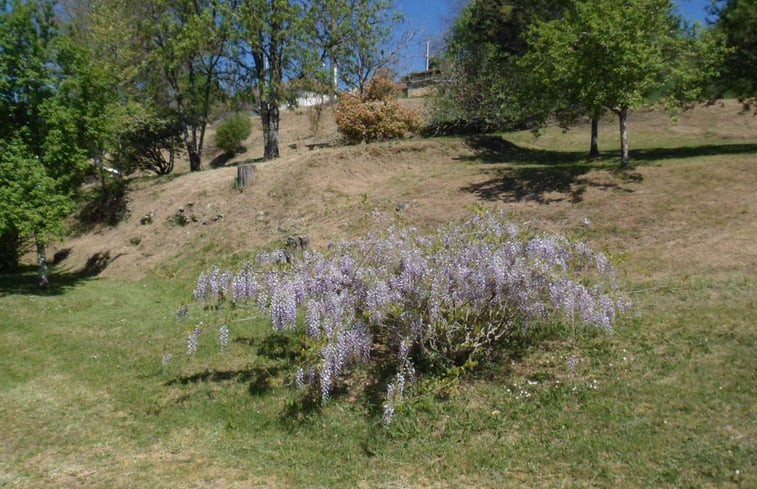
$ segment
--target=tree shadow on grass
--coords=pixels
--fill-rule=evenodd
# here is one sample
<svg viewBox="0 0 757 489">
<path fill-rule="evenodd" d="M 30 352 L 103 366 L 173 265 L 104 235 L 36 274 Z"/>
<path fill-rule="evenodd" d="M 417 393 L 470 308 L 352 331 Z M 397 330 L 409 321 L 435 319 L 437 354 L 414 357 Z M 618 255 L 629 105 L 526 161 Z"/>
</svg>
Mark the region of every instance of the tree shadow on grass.
<svg viewBox="0 0 757 489">
<path fill-rule="evenodd" d="M 530 201 L 545 204 L 567 200 L 573 203 L 580 202 L 587 187 L 593 185 L 591 180 L 581 177 L 592 170 L 600 168 L 611 168 L 614 164 L 609 158 L 603 157 L 590 159 L 586 152 L 568 152 L 525 148 L 498 136 L 486 135 L 478 135 L 466 139 L 466 143 L 474 150 L 474 155 L 465 159 L 492 164 L 510 164 L 508 167 L 488 168 L 483 171 L 487 174 L 492 175 L 491 179 L 463 187 L 462 190 L 477 195 L 481 200 L 511 202 Z"/>
<path fill-rule="evenodd" d="M 471 136 L 465 139 L 466 144 L 475 152 L 473 156 L 460 158 L 464 160 L 496 164 L 503 163 L 534 165 L 567 165 L 587 162 L 588 158 L 587 152 L 574 152 L 537 149 L 522 147 L 499 136 L 486 134 Z"/>
<path fill-rule="evenodd" d="M 179 385 L 184 385 L 213 382 L 214 383 L 230 382 L 243 383 L 249 383 L 248 388 L 250 395 L 257 396 L 262 395 L 271 390 L 272 386 L 272 380 L 280 373 L 281 367 L 275 366 L 249 366 L 245 368 L 234 370 L 205 370 L 201 372 L 176 378 L 166 382 L 166 386 Z"/>
<path fill-rule="evenodd" d="M 708 156 L 757 153 L 757 144 L 730 144 L 641 149 L 631 151 L 631 167 L 623 170 L 619 169 L 620 151 L 605 152 L 599 157 L 590 159 L 587 153 L 526 148 L 495 135 L 478 135 L 467 138 L 466 142 L 474 151 L 473 155 L 462 159 L 489 164 L 505 164 L 509 166 L 485 168 L 484 173 L 493 176 L 489 179 L 463 187 L 464 191 L 471 193 L 486 201 L 520 202 L 528 201 L 546 204 L 563 201 L 574 203 L 582 201 L 584 192 L 590 187 L 619 192 L 632 192 L 633 190 L 624 184 L 643 181 L 642 174 L 633 171 L 633 164 L 645 164 L 653 161 Z M 596 181 L 583 175 L 598 169 L 610 170 L 615 181 Z"/>
<path fill-rule="evenodd" d="M 568 200 L 573 203 L 581 202 L 586 188 L 585 181 L 578 177 L 589 171 L 589 167 L 570 167 L 568 168 L 537 168 L 503 169 L 491 170 L 486 173 L 494 176 L 487 180 L 465 186 L 461 189 L 473 194 L 483 200 L 493 202 L 497 201 L 510 202 L 532 201 L 542 204 L 548 204 Z"/>
<path fill-rule="evenodd" d="M 673 159 L 680 159 L 696 157 L 726 155 L 746 154 L 753 153 L 757 154 L 757 144 L 742 143 L 744 144 L 713 144 L 697 146 L 691 146 L 668 148 L 637 149 L 630 152 L 631 162 L 647 162 L 656 160 Z M 619 158 L 619 153 L 616 152 L 616 157 Z"/>
<path fill-rule="evenodd" d="M 604 151 L 599 157 L 590 158 L 587 151 L 562 151 L 528 148 L 520 146 L 496 135 L 477 135 L 466 138 L 466 144 L 474 150 L 474 155 L 460 159 L 489 163 L 508 163 L 516 165 L 544 165 L 549 167 L 570 165 L 591 166 L 591 168 L 619 168 L 620 160 L 620 150 Z M 636 162 L 645 163 L 651 161 L 669 159 L 679 159 L 708 156 L 757 153 L 757 143 L 729 143 L 725 144 L 710 144 L 694 146 L 630 149 L 631 166 Z"/>
<path fill-rule="evenodd" d="M 83 268 L 74 272 L 56 269 L 55 265 L 64 260 L 70 253 L 72 249 L 63 249 L 56 253 L 51 263 L 51 271 L 49 277 L 49 286 L 44 289 L 38 287 L 39 279 L 37 273 L 37 267 L 33 265 L 22 265 L 15 273 L 5 274 L 0 274 L 0 297 L 10 295 L 58 296 L 63 294 L 80 284 L 96 278 L 108 265 L 118 258 L 121 254 L 111 257 L 109 251 L 96 253 L 90 257 Z"/>
<path fill-rule="evenodd" d="M 213 369 L 207 369 L 200 372 L 180 376 L 166 382 L 166 386 L 208 383 L 248 383 L 248 391 L 251 396 L 261 396 L 269 392 L 275 387 L 283 384 L 283 379 L 287 377 L 295 364 L 301 348 L 296 338 L 289 334 L 278 332 L 273 332 L 261 338 L 255 337 L 234 337 L 233 342 L 253 348 L 257 353 L 256 364 L 248 364 L 244 368 L 223 370 Z"/>
</svg>

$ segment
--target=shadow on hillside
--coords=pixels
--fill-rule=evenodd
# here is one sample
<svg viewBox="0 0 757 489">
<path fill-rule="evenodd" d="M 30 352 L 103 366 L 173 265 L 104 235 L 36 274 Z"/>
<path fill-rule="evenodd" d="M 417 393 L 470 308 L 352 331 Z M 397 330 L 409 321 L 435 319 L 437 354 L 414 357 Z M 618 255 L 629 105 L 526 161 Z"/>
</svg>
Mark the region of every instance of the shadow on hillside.
<svg viewBox="0 0 757 489">
<path fill-rule="evenodd" d="M 230 153 L 223 153 L 213 158 L 209 163 L 209 168 L 218 168 L 225 167 L 229 161 L 233 158 L 234 155 Z"/>
<path fill-rule="evenodd" d="M 57 252 L 50 264 L 49 286 L 45 289 L 39 289 L 38 284 L 37 267 L 33 265 L 22 265 L 16 273 L 8 274 L 0 274 L 0 296 L 15 295 L 55 296 L 64 294 L 81 283 L 94 279 L 111 263 L 120 256 L 111 257 L 109 252 L 99 252 L 92 255 L 82 269 L 74 272 L 56 269 L 56 265 L 63 261 L 70 253 L 72 249 L 64 249 Z"/>
<path fill-rule="evenodd" d="M 513 167 L 501 168 L 488 168 L 483 171 L 493 177 L 488 180 L 463 187 L 462 190 L 472 193 L 483 200 L 509 202 L 530 201 L 546 204 L 567 200 L 574 203 L 580 202 L 587 187 L 594 184 L 589 180 L 581 177 L 593 169 L 611 167 L 613 162 L 606 158 L 589 159 L 586 152 L 566 152 L 526 148 L 518 145 L 498 136 L 486 135 L 478 135 L 466 139 L 466 143 L 474 150 L 474 155 L 465 159 L 472 161 L 481 161 L 492 164 L 509 163 Z"/>
<path fill-rule="evenodd" d="M 590 170 L 589 166 L 564 168 L 542 168 L 500 169 L 487 172 L 496 176 L 485 181 L 466 186 L 461 189 L 473 194 L 483 200 L 510 202 L 531 201 L 543 204 L 562 201 L 568 199 L 574 203 L 580 202 L 586 187 L 584 180 L 578 177 Z"/>
<path fill-rule="evenodd" d="M 488 180 L 466 186 L 461 189 L 474 194 L 482 200 L 512 202 L 531 201 L 543 204 L 568 200 L 573 203 L 581 202 L 587 187 L 624 192 L 633 192 L 627 187 L 622 183 L 639 182 L 644 178 L 633 170 L 634 163 L 641 164 L 658 160 L 734 154 L 757 153 L 757 144 L 731 144 L 642 149 L 631 151 L 631 167 L 626 170 L 619 170 L 620 151 L 603 152 L 599 158 L 589 158 L 586 152 L 572 152 L 524 148 L 499 136 L 487 135 L 477 135 L 466 139 L 466 143 L 474 150 L 474 155 L 460 159 L 491 164 L 505 163 L 513 166 L 502 168 L 485 168 L 484 173 L 493 176 Z M 597 182 L 582 176 L 595 169 L 610 170 L 617 182 Z"/>
<path fill-rule="evenodd" d="M 129 218 L 131 210 L 131 199 L 128 194 L 126 185 L 114 185 L 105 190 L 98 188 L 89 199 L 78 210 L 72 229 L 73 235 L 82 235 L 90 232 L 99 226 L 113 227 Z"/>
<path fill-rule="evenodd" d="M 587 152 L 572 152 L 525 148 L 509 141 L 499 136 L 491 135 L 475 135 L 465 139 L 466 144 L 475 151 L 473 156 L 460 158 L 465 160 L 489 163 L 497 163 L 556 165 L 574 164 L 587 161 L 588 157 Z"/>
<path fill-rule="evenodd" d="M 216 157 L 209 162 L 209 167 L 214 169 L 228 167 L 235 167 L 244 165 L 249 164 L 260 163 L 264 161 L 263 157 L 251 158 L 230 163 L 229 163 L 234 157 L 236 155 L 224 153 Z"/>
<path fill-rule="evenodd" d="M 691 146 L 671 148 L 658 148 L 631 150 L 630 155 L 632 161 L 646 162 L 654 160 L 669 159 L 678 159 L 707 156 L 729 155 L 742 154 L 757 153 L 757 144 L 742 143 L 744 144 L 716 144 L 696 146 Z M 615 152 L 616 157 L 619 158 L 619 152 Z"/>
</svg>

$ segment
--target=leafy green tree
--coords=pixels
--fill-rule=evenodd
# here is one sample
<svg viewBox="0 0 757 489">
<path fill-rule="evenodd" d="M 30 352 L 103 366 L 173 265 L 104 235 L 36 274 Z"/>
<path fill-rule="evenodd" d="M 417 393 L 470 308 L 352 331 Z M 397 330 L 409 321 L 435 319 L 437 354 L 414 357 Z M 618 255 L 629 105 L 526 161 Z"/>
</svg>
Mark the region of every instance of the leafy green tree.
<svg viewBox="0 0 757 489">
<path fill-rule="evenodd" d="M 160 64 L 145 65 L 144 60 L 157 48 L 144 45 L 150 33 L 142 31 L 132 9 L 146 8 L 144 4 L 134 7 L 126 0 L 65 0 L 62 7 L 72 42 L 81 51 L 87 53 L 92 73 L 101 73 L 100 80 L 107 78 L 110 90 L 100 90 L 109 100 L 108 104 L 100 104 L 99 118 L 102 124 L 97 138 L 89 138 L 97 147 L 94 158 L 101 167 L 107 164 L 125 174 L 138 170 L 148 170 L 160 175 L 173 171 L 175 158 L 185 146 L 183 136 L 185 128 L 173 101 L 171 89 L 165 78 Z M 105 180 L 106 171 L 101 170 L 101 174 L 104 202 L 113 201 L 107 198 L 110 189 Z M 116 187 L 122 194 L 124 188 Z"/>
<path fill-rule="evenodd" d="M 193 172 L 201 169 L 206 129 L 211 106 L 223 91 L 221 78 L 225 75 L 230 47 L 227 10 L 229 2 L 223 0 L 181 1 L 153 0 L 142 2 L 132 2 L 125 0 L 68 0 L 64 2 L 67 15 L 79 29 L 78 40 L 89 47 L 97 60 L 105 60 L 120 77 L 119 94 L 121 99 L 143 107 L 136 111 L 137 120 L 130 120 L 131 112 L 123 111 L 117 113 L 115 119 L 121 118 L 124 126 L 147 122 L 150 127 L 177 127 Z M 146 114 L 150 114 L 155 120 L 145 121 Z"/>
<path fill-rule="evenodd" d="M 284 80 L 297 78 L 304 68 L 303 58 L 309 57 L 305 41 L 307 35 L 304 6 L 299 2 L 287 0 L 252 0 L 241 3 L 235 11 L 238 39 L 245 54 L 249 55 L 252 64 L 247 63 L 243 58 L 239 60 L 257 93 L 258 110 L 261 118 L 264 140 L 264 159 L 268 160 L 279 157 L 279 132 L 280 106 L 294 95 L 288 92 Z"/>
<path fill-rule="evenodd" d="M 393 28 L 402 21 L 402 17 L 393 10 L 393 2 L 389 0 L 319 0 L 319 7 L 309 10 L 311 17 L 308 21 L 312 26 L 317 45 L 321 47 L 321 61 L 328 59 L 332 70 L 330 84 L 335 91 L 340 80 L 349 87 L 355 87 L 362 93 L 369 80 L 380 70 L 386 68 L 397 57 L 399 49 L 406 45 L 412 35 L 408 34 L 401 36 L 393 47 L 379 48 L 387 43 Z"/>
<path fill-rule="evenodd" d="M 140 69 L 139 79 L 147 81 L 148 92 L 159 107 L 172 109 L 182 128 L 182 135 L 191 170 L 198 171 L 201 167 L 205 135 L 211 103 L 219 91 L 219 80 L 229 48 L 229 31 L 223 2 L 214 0 L 197 1 L 193 0 L 170 1 L 166 0 L 152 0 L 148 2 L 129 3 L 127 7 L 139 26 L 137 39 L 141 49 L 146 55 Z"/>
<path fill-rule="evenodd" d="M 713 0 L 712 10 L 717 16 L 715 27 L 725 37 L 726 45 L 729 49 L 724 61 L 724 65 L 719 87 L 721 95 L 729 92 L 741 98 L 752 98 L 757 97 L 757 0 Z"/>
<path fill-rule="evenodd" d="M 342 79 L 363 78 L 378 65 L 358 64 L 350 56 L 375 59 L 374 54 L 379 52 L 378 41 L 388 33 L 380 25 L 391 2 L 380 0 L 251 0 L 235 5 L 233 18 L 236 26 L 240 56 L 236 58 L 255 94 L 264 135 L 264 160 L 279 157 L 279 130 L 280 108 L 283 103 L 293 100 L 298 90 L 314 86 L 328 86 L 329 75 L 323 66 L 328 59 L 333 66 L 340 65 Z M 359 39 L 368 40 L 362 47 L 362 54 L 353 52 Z"/>
<path fill-rule="evenodd" d="M 34 155 L 34 151 L 18 139 L 9 141 L 5 140 L 0 142 L 0 235 L 7 236 L 32 237 L 36 246 L 40 284 L 44 289 L 48 284 L 48 267 L 45 250 L 48 243 L 52 240 L 63 236 L 63 220 L 75 209 L 75 201 L 58 180 L 51 177 L 49 169 Z M 21 245 L 16 241 L 15 246 Z"/>
<path fill-rule="evenodd" d="M 130 107 L 125 107 L 127 113 L 118 119 L 123 123 L 118 133 L 118 144 L 111 154 L 112 165 L 125 174 L 129 174 L 137 170 L 149 170 L 158 175 L 165 175 L 171 173 L 174 167 L 175 159 L 180 152 L 183 145 L 181 134 L 183 128 L 175 118 L 164 118 L 146 111 L 144 107 L 138 105 Z"/>
<path fill-rule="evenodd" d="M 436 123 L 440 125 L 455 125 L 479 131 L 523 125 L 531 118 L 535 107 L 528 107 L 524 111 L 516 104 L 515 95 L 520 88 L 520 73 L 516 61 L 526 50 L 526 35 L 529 27 L 534 21 L 560 18 L 567 0 L 473 0 L 465 5 L 450 30 L 443 53 L 437 61 L 443 74 L 437 97 L 434 101 Z"/>
<path fill-rule="evenodd" d="M 41 285 L 46 286 L 48 281 L 45 248 L 49 241 L 61 235 L 64 219 L 75 206 L 77 190 L 90 167 L 91 140 L 96 139 L 101 128 L 96 118 L 99 110 L 97 74 L 81 71 L 87 64 L 61 30 L 55 14 L 55 1 L 0 1 L 0 123 L 0 233 L 3 243 L 10 243 L 9 254 L 14 258 L 19 256 L 12 246 L 19 246 L 24 238 L 33 238 L 36 244 Z"/>
<path fill-rule="evenodd" d="M 575 2 L 562 19 L 535 23 L 529 31 L 529 49 L 518 63 L 522 73 L 528 73 L 521 97 L 525 92 L 527 101 L 538 107 L 564 108 L 575 116 L 588 114 L 595 122 L 606 109 L 618 116 L 621 145 L 621 166 L 626 167 L 629 163 L 627 123 L 629 111 L 652 102 L 661 103 L 671 107 L 679 106 L 683 102 L 695 100 L 700 93 L 702 79 L 711 74 L 716 64 L 717 51 L 706 36 L 684 32 L 679 19 L 672 14 L 673 6 L 670 0 L 585 0 Z"/>
</svg>

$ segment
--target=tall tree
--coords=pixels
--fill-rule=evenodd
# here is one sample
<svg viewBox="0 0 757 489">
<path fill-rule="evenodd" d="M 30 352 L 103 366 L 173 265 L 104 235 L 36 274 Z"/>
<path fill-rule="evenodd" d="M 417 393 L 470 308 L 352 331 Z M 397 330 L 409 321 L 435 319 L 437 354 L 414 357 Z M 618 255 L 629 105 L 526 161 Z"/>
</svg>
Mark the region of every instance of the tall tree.
<svg viewBox="0 0 757 489">
<path fill-rule="evenodd" d="M 171 87 L 163 75 L 162 64 L 145 64 L 144 60 L 154 48 L 145 44 L 146 34 L 137 21 L 130 3 L 125 0 L 63 0 L 62 12 L 73 42 L 81 50 L 88 53 L 91 71 L 106 74 L 111 78 L 112 91 L 106 93 L 114 99 L 99 113 L 108 130 L 100 132 L 100 138 L 92 141 L 101 149 L 95 156 L 95 162 L 117 168 L 124 175 L 139 169 L 152 171 L 158 174 L 167 174 L 173 170 L 175 156 L 181 152 L 182 147 L 186 148 L 185 139 L 191 132 L 180 118 L 171 94 Z M 105 171 L 100 170 L 104 193 L 109 193 L 105 181 Z M 135 8 L 145 8 L 144 3 Z"/>
<path fill-rule="evenodd" d="M 464 5 L 447 36 L 445 48 L 440 60 L 443 81 L 435 101 L 435 119 L 442 124 L 447 123 L 462 124 L 476 130 L 484 130 L 517 126 L 532 118 L 533 106 L 521 111 L 514 97 L 521 84 L 516 60 L 525 53 L 527 28 L 535 21 L 560 18 L 568 0 L 473 0 Z"/>
<path fill-rule="evenodd" d="M 0 130 L 0 235 L 4 235 L 3 242 L 18 246 L 22 238 L 33 238 L 36 245 L 41 285 L 48 284 L 45 248 L 48 242 L 61 235 L 64 219 L 74 207 L 77 190 L 90 166 L 89 161 L 92 151 L 91 141 L 97 139 L 101 126 L 98 116 L 103 98 L 99 92 L 106 89 L 98 73 L 85 71 L 90 64 L 69 41 L 58 25 L 53 1 L 0 1 Z"/>
<path fill-rule="evenodd" d="M 621 166 L 626 167 L 629 162 L 628 137 L 628 115 L 630 110 L 652 102 L 673 106 L 696 98 L 701 88 L 701 80 L 714 69 L 715 51 L 712 44 L 696 34 L 688 35 L 682 30 L 680 20 L 672 14 L 673 6 L 671 0 L 584 0 L 575 2 L 561 20 L 534 23 L 529 32 L 529 49 L 519 63 L 522 72 L 527 74 L 530 100 L 536 105 L 569 109 L 574 114 L 591 116 L 594 120 L 607 109 L 618 116 L 621 146 Z"/>
<path fill-rule="evenodd" d="M 389 0 L 320 0 L 318 8 L 311 9 L 309 21 L 313 27 L 315 39 L 321 50 L 321 61 L 328 61 L 332 69 L 330 83 L 336 91 L 339 80 L 351 88 L 356 88 L 362 93 L 367 82 L 375 75 L 376 71 L 387 67 L 397 59 L 400 50 L 408 44 L 414 36 L 412 32 L 401 34 L 392 44 L 388 43 L 393 28 L 402 21 L 402 17 L 393 10 L 393 2 Z"/>
<path fill-rule="evenodd" d="M 241 3 L 236 10 L 236 16 L 240 43 L 253 62 L 250 66 L 244 59 L 240 60 L 253 84 L 256 93 L 264 140 L 264 160 L 279 158 L 279 130 L 280 106 L 290 97 L 284 84 L 285 80 L 299 77 L 303 70 L 303 58 L 307 57 L 308 53 L 304 42 L 306 38 L 305 7 L 302 3 L 289 0 L 250 0 Z"/>
<path fill-rule="evenodd" d="M 119 115 L 126 118 L 124 125 L 147 122 L 147 127 L 178 128 L 192 171 L 201 170 L 206 130 L 210 109 L 215 97 L 219 95 L 230 45 L 226 12 L 229 2 L 222 0 L 152 0 L 141 2 L 133 2 L 126 0 L 63 0 L 64 10 L 70 22 L 79 28 L 77 40 L 96 53 L 96 59 L 108 62 L 120 76 L 120 97 L 131 104 L 130 110 Z M 156 161 L 160 171 L 167 171 L 172 165 L 163 165 Z"/>
<path fill-rule="evenodd" d="M 249 0 L 235 4 L 234 15 L 241 55 L 237 58 L 255 92 L 264 135 L 264 160 L 279 157 L 279 130 L 280 106 L 294 97 L 296 90 L 313 83 L 328 84 L 328 75 L 323 66 L 327 60 L 334 66 L 339 65 L 342 79 L 361 78 L 377 66 L 375 53 L 379 52 L 379 43 L 388 33 L 384 25 L 391 2 L 383 0 Z M 355 55 L 371 62 L 355 63 Z M 356 52 L 358 44 L 362 52 Z"/>
<path fill-rule="evenodd" d="M 220 0 L 170 0 L 152 0 L 148 2 L 128 3 L 126 14 L 136 21 L 138 28 L 136 41 L 145 54 L 137 81 L 147 82 L 148 93 L 158 106 L 172 110 L 182 129 L 182 136 L 192 172 L 201 169 L 205 135 L 211 103 L 219 88 L 219 80 L 229 48 L 229 33 L 224 2 Z"/>
<path fill-rule="evenodd" d="M 721 94 L 730 93 L 741 98 L 757 98 L 757 0 L 713 0 L 712 11 L 717 17 L 715 27 L 725 38 L 726 45 L 729 49 L 725 59 L 719 89 Z"/>
</svg>

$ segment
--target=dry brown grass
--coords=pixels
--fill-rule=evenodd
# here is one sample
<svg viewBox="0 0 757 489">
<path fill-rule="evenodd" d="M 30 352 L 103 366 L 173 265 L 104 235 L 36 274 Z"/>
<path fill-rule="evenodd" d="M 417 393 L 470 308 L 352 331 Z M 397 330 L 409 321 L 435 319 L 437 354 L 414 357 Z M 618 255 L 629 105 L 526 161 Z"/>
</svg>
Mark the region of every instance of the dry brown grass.
<svg viewBox="0 0 757 489">
<path fill-rule="evenodd" d="M 698 156 L 696 147 L 710 145 L 709 134 L 734 143 L 755 143 L 757 117 L 740 113 L 734 101 L 685 113 L 675 127 L 663 113 L 644 113 L 633 116 L 635 133 L 645 148 L 655 148 L 648 135 L 655 134 L 662 148 L 673 148 L 625 173 L 614 171 L 615 162 L 566 164 L 555 170 L 549 163 L 550 152 L 535 163 L 529 154 L 487 156 L 479 146 L 454 137 L 307 150 L 299 142 L 308 140 L 306 114 L 287 113 L 282 124 L 282 159 L 260 164 L 252 185 L 242 191 L 233 188 L 237 169 L 228 167 L 190 173 L 180 167 L 175 177 L 159 179 L 141 177 L 130 184 L 131 218 L 114 227 L 102 227 L 57 246 L 72 250 L 60 266 L 71 271 L 82 268 L 95 253 L 108 254 L 111 261 L 103 276 L 136 278 L 166 263 L 189 264 L 198 250 L 212 250 L 222 259 L 244 253 L 294 234 L 308 234 L 316 246 L 367 231 L 371 210 L 381 209 L 421 228 L 432 228 L 465 214 L 476 204 L 505 210 L 517 220 L 535 223 L 536 227 L 588 237 L 603 235 L 597 245 L 617 255 L 632 254 L 638 259 L 659 261 L 666 265 L 643 273 L 665 273 L 688 265 L 708 263 L 715 267 L 755 267 L 757 224 L 754 190 L 757 186 L 757 168 L 754 151 Z M 526 148 L 582 150 L 586 128 L 577 128 L 565 134 L 553 127 L 536 139 L 527 132 L 506 136 Z M 180 207 L 198 220 L 181 227 L 171 220 Z M 153 212 L 153 224 L 140 225 L 140 217 Z M 614 127 L 605 127 L 604 141 L 612 141 Z M 569 153 L 552 152 L 558 159 Z M 560 168 L 574 168 L 560 174 Z"/>
</svg>

